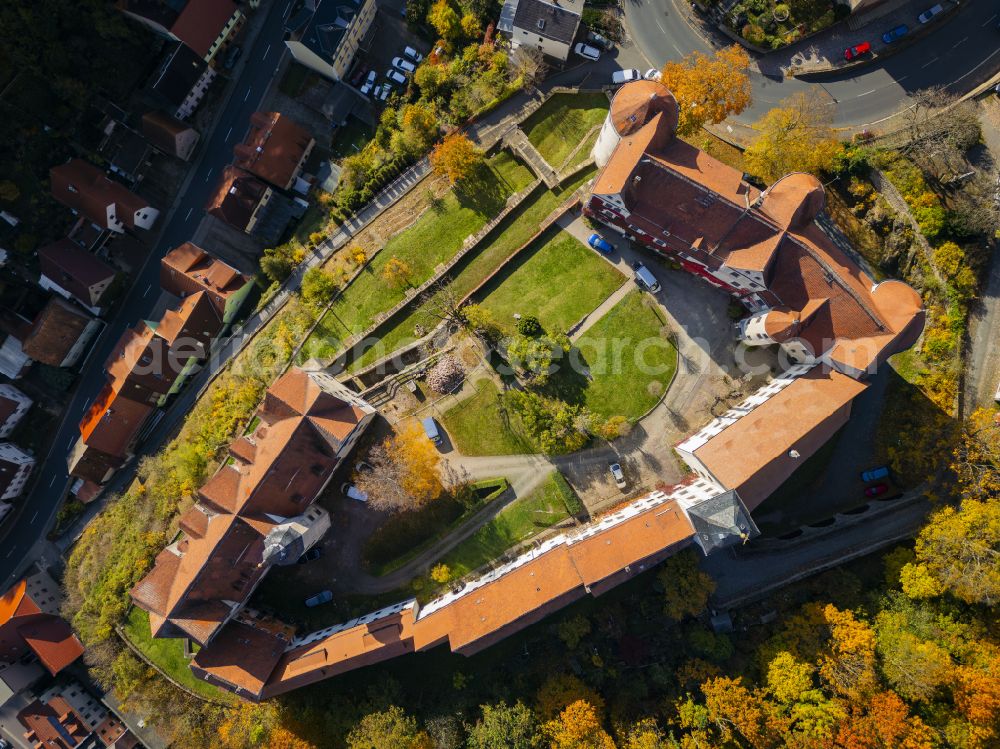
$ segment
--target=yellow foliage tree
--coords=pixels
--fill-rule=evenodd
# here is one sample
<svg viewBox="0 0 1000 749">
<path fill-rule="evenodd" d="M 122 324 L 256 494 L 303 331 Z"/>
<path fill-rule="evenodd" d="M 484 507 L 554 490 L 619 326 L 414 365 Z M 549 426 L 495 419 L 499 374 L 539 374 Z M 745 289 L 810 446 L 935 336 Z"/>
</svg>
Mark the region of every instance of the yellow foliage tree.
<svg viewBox="0 0 1000 749">
<path fill-rule="evenodd" d="M 454 41 L 460 38 L 462 34 L 462 28 L 459 15 L 448 0 L 437 0 L 428 12 L 427 17 L 428 22 L 435 28 L 440 36 L 450 41 Z"/>
<path fill-rule="evenodd" d="M 823 609 L 823 615 L 829 630 L 829 639 L 825 653 L 820 657 L 820 674 L 834 691 L 850 699 L 860 699 L 873 691 L 877 681 L 875 669 L 875 632 L 867 622 L 857 619 L 852 612 L 840 610 L 828 603 Z"/>
<path fill-rule="evenodd" d="M 578 700 L 569 704 L 558 716 L 543 726 L 543 732 L 549 740 L 552 749 L 616 749 L 613 740 L 601 725 L 597 712 L 593 706 L 584 700 Z"/>
<path fill-rule="evenodd" d="M 560 673 L 550 676 L 543 684 L 536 696 L 536 706 L 538 714 L 544 719 L 551 719 L 571 703 L 582 700 L 592 706 L 599 712 L 603 712 L 604 702 L 600 695 L 577 677 L 571 674 Z"/>
<path fill-rule="evenodd" d="M 483 161 L 483 152 L 477 148 L 467 136 L 461 133 L 454 133 L 445 137 L 441 143 L 431 152 L 430 161 L 435 170 L 444 175 L 454 184 L 466 180 L 473 175 L 478 167 Z"/>
<path fill-rule="evenodd" d="M 408 262 L 402 259 L 395 257 L 391 257 L 382 269 L 382 277 L 389 285 L 395 288 L 400 288 L 410 285 L 410 278 L 412 270 Z"/>
<path fill-rule="evenodd" d="M 682 135 L 692 134 L 705 124 L 717 124 L 730 115 L 742 112 L 751 102 L 752 91 L 747 71 L 750 64 L 749 55 L 741 48 L 736 45 L 719 50 L 711 57 L 696 51 L 682 60 L 667 62 L 663 69 L 661 81 L 670 89 L 677 101 L 679 109 L 678 133 Z"/>
<path fill-rule="evenodd" d="M 437 497 L 443 489 L 438 473 L 438 467 L 440 463 L 440 455 L 433 443 L 429 440 L 419 424 L 413 421 L 403 428 L 390 443 L 388 447 L 390 456 L 404 468 L 403 473 L 402 486 L 420 504 Z"/>
<path fill-rule="evenodd" d="M 769 110 L 753 127 L 758 133 L 755 142 L 743 153 L 747 171 L 760 177 L 769 183 L 791 172 L 817 173 L 831 170 L 834 158 L 841 148 L 831 126 L 832 109 L 819 95 L 803 92 L 784 100 L 779 107 Z"/>
<path fill-rule="evenodd" d="M 436 565 L 431 569 L 430 576 L 433 581 L 440 584 L 447 583 L 451 577 L 451 571 L 448 565 L 442 563 Z"/>
</svg>

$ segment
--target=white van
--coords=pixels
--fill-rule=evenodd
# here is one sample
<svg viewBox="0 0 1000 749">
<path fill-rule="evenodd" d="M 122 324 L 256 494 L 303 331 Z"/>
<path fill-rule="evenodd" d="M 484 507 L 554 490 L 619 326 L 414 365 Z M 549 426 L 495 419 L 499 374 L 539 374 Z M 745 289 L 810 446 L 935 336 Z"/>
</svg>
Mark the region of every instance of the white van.
<svg viewBox="0 0 1000 749">
<path fill-rule="evenodd" d="M 644 265 L 640 263 L 634 266 L 634 281 L 639 287 L 655 294 L 660 290 L 660 285 L 655 277 Z"/>
</svg>

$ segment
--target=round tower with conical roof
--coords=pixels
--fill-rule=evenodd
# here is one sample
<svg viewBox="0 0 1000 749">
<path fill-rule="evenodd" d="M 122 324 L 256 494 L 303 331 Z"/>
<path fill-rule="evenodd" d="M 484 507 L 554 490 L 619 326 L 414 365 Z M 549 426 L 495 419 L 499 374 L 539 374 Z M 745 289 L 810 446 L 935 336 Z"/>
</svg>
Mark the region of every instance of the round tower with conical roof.
<svg viewBox="0 0 1000 749">
<path fill-rule="evenodd" d="M 677 103 L 669 89 L 660 82 L 649 80 L 641 80 L 625 84 L 615 94 L 598 139 L 591 153 L 598 168 L 604 168 L 621 139 L 639 130 L 659 114 L 663 114 L 666 128 L 671 136 L 676 132 L 678 117 Z"/>
</svg>

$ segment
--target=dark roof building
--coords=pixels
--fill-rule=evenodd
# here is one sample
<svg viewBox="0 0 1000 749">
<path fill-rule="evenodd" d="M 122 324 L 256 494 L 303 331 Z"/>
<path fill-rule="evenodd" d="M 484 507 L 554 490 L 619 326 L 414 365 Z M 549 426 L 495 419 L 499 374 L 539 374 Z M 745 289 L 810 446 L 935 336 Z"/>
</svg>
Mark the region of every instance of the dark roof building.
<svg viewBox="0 0 1000 749">
<path fill-rule="evenodd" d="M 98 168 L 77 157 L 68 162 L 50 169 L 51 192 L 54 198 L 100 227 L 119 233 L 129 229 L 151 229 L 160 213 L 144 199 L 129 190 L 123 185 L 111 179 Z"/>
<path fill-rule="evenodd" d="M 293 209 L 292 202 L 255 177 L 232 165 L 224 168 L 214 192 L 210 196 L 205 208 L 207 213 L 235 228 L 268 243 L 274 243 L 280 238 L 292 217 Z"/>
<path fill-rule="evenodd" d="M 118 6 L 125 14 L 163 36 L 182 42 L 207 63 L 211 62 L 218 52 L 227 42 L 243 21 L 244 15 L 233 0 L 168 0 L 164 2 L 156 0 L 119 0 Z"/>
<path fill-rule="evenodd" d="M 534 48 L 555 59 L 565 61 L 568 57 L 581 22 L 584 0 L 504 0 L 497 29 L 509 37 L 513 48 L 522 46 Z"/>
<path fill-rule="evenodd" d="M 102 299 L 111 286 L 117 275 L 112 268 L 68 238 L 43 247 L 38 250 L 41 274 L 39 283 L 42 288 L 53 290 L 65 298 L 73 298 L 94 314 L 100 314 L 102 310 Z"/>
<path fill-rule="evenodd" d="M 32 399 L 11 384 L 3 383 L 0 387 L 0 438 L 7 438 L 13 431 L 30 409 L 33 403 Z"/>
<path fill-rule="evenodd" d="M 189 48 L 182 43 L 178 43 L 167 52 L 161 65 L 150 82 L 150 87 L 157 96 L 162 105 L 177 118 L 185 119 L 193 113 L 205 95 L 216 74 L 215 70 L 209 66 Z"/>
<path fill-rule="evenodd" d="M 177 157 L 185 161 L 189 160 L 199 140 L 200 136 L 196 130 L 186 123 L 164 112 L 158 111 L 152 111 L 144 114 L 142 118 L 142 133 L 152 145 L 164 153 Z"/>
</svg>

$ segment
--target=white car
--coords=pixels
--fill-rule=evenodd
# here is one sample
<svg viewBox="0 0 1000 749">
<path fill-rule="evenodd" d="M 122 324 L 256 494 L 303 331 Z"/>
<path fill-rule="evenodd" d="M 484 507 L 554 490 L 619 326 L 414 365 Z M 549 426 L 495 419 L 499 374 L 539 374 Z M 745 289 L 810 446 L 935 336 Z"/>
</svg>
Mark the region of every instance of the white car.
<svg viewBox="0 0 1000 749">
<path fill-rule="evenodd" d="M 612 78 L 612 83 L 615 85 L 621 85 L 627 82 L 639 80 L 641 76 L 638 70 L 634 69 L 625 69 L 613 73 Z"/>
<path fill-rule="evenodd" d="M 644 73 L 643 78 L 647 80 L 659 81 L 662 76 L 662 72 L 658 69 L 654 68 L 650 68 Z"/>
<path fill-rule="evenodd" d="M 597 61 L 600 57 L 600 51 L 594 47 L 579 42 L 574 48 L 574 52 L 578 55 L 592 61 Z"/>
<path fill-rule="evenodd" d="M 341 487 L 342 494 L 348 498 L 361 502 L 368 502 L 368 497 L 366 493 L 359 490 L 352 483 L 344 483 Z"/>
<path fill-rule="evenodd" d="M 927 23 L 937 15 L 943 11 L 942 5 L 936 4 L 918 16 L 918 21 L 922 24 Z"/>
<path fill-rule="evenodd" d="M 616 463 L 611 463 L 609 466 L 610 471 L 618 488 L 623 489 L 627 486 L 626 481 L 620 464 Z"/>
<path fill-rule="evenodd" d="M 406 83 L 406 79 L 404 75 L 397 70 L 393 69 L 389 69 L 386 73 L 386 77 L 391 81 L 396 83 L 402 85 Z"/>
<path fill-rule="evenodd" d="M 401 57 L 394 57 L 392 61 L 392 66 L 409 74 L 412 74 L 415 70 L 415 66 L 412 62 Z"/>
<path fill-rule="evenodd" d="M 368 75 L 360 89 L 360 92 L 365 95 L 366 95 L 371 91 L 377 77 L 376 73 L 373 69 Z"/>
<path fill-rule="evenodd" d="M 392 92 L 392 88 L 387 84 L 381 84 L 376 86 L 373 94 L 374 98 L 384 102 Z"/>
<path fill-rule="evenodd" d="M 407 46 L 404 50 L 403 54 L 414 62 L 419 64 L 423 59 L 423 55 L 417 52 L 414 48 Z"/>
</svg>

